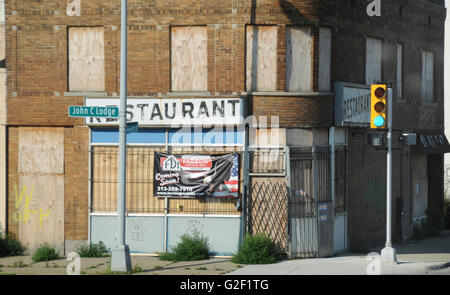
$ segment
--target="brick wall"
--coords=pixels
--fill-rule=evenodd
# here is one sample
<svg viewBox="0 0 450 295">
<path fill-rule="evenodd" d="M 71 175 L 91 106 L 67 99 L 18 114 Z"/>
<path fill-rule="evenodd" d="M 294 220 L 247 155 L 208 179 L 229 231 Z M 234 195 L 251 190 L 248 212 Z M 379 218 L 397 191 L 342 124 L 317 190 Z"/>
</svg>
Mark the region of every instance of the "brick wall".
<svg viewBox="0 0 450 295">
<path fill-rule="evenodd" d="M 395 103 L 395 127 L 413 129 L 441 129 L 443 125 L 443 30 L 445 11 L 441 7 L 421 1 L 384 1 L 382 13 L 390 18 L 367 18 L 366 10 L 367 1 L 298 1 L 270 0 L 216 1 L 204 0 L 188 1 L 184 0 L 152 1 L 129 1 L 129 27 L 128 94 L 138 96 L 166 95 L 171 89 L 170 26 L 206 25 L 208 29 L 208 91 L 213 95 L 240 95 L 245 89 L 245 26 L 252 23 L 278 25 L 277 66 L 277 91 L 285 91 L 286 79 L 286 50 L 285 45 L 286 25 L 312 26 L 313 36 L 313 91 L 318 89 L 318 30 L 321 25 L 333 28 L 332 59 L 332 80 L 365 83 L 365 40 L 368 35 L 384 39 L 383 79 L 387 81 L 394 79 L 395 59 L 392 55 L 397 42 L 404 44 L 404 95 L 406 103 Z M 84 120 L 67 117 L 67 106 L 83 104 L 83 97 L 63 96 L 68 90 L 67 30 L 71 26 L 103 26 L 105 30 L 105 90 L 109 96 L 119 94 L 120 64 L 120 12 L 119 1 L 81 1 L 81 16 L 66 16 L 67 0 L 13 0 L 6 3 L 6 64 L 8 72 L 8 112 L 7 121 L 9 125 L 8 178 L 9 203 L 10 213 L 14 205 L 14 184 L 17 180 L 17 126 L 65 126 L 65 239 L 87 239 L 87 193 L 88 174 L 87 167 L 88 129 L 82 126 Z M 256 94 L 249 98 L 254 116 L 280 116 L 280 127 L 329 127 L 333 123 L 333 96 L 281 96 Z M 360 219 L 368 220 L 370 232 L 375 233 L 369 240 L 382 240 L 383 214 L 376 211 L 369 193 L 369 206 L 360 192 L 366 190 L 367 174 L 360 174 L 361 167 L 373 168 L 377 176 L 384 175 L 384 161 L 377 161 L 380 152 L 369 151 L 361 130 L 350 141 L 349 171 L 359 173 L 350 175 L 349 209 L 356 215 L 349 215 L 349 224 L 361 225 Z M 421 62 L 410 62 L 421 59 L 421 49 L 435 51 L 435 96 L 437 104 L 423 106 L 420 101 L 421 85 Z M 9 215 L 10 231 L 17 230 Z M 357 237 L 356 232 L 349 228 L 351 237 Z"/>
</svg>

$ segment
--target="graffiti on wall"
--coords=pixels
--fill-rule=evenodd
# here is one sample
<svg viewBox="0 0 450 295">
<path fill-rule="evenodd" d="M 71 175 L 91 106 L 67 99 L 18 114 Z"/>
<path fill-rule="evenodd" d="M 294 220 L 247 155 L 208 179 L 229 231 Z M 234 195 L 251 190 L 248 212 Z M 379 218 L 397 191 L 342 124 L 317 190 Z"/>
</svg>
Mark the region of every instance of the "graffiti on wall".
<svg viewBox="0 0 450 295">
<path fill-rule="evenodd" d="M 18 185 L 14 185 L 15 195 L 15 203 L 14 218 L 15 222 L 19 223 L 28 224 L 32 218 L 38 218 L 39 222 L 39 226 L 42 227 L 46 219 L 49 218 L 51 210 L 49 209 L 45 211 L 41 208 L 32 209 L 31 204 L 33 197 L 34 189 L 32 186 L 29 192 L 27 186 L 23 186 L 19 193 Z"/>
<path fill-rule="evenodd" d="M 139 217 L 136 219 L 130 219 L 129 222 L 129 228 L 131 232 L 131 239 L 134 241 L 139 242 L 143 242 L 144 240 L 144 232 L 146 229 L 143 224 L 143 220 Z"/>
<path fill-rule="evenodd" d="M 381 213 L 385 211 L 386 207 L 386 180 L 382 177 L 373 176 L 366 178 L 366 182 L 365 203 L 370 207 L 374 207 L 377 213 Z"/>
</svg>

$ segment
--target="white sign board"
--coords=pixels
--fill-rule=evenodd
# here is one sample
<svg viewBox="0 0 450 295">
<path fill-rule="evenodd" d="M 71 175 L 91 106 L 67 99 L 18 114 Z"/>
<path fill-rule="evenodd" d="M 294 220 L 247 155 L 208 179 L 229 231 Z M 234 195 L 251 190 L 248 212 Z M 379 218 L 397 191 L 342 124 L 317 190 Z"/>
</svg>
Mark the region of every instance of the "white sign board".
<svg viewBox="0 0 450 295">
<path fill-rule="evenodd" d="M 243 104 L 241 98 L 189 98 L 185 99 L 173 98 L 127 98 L 127 122 L 136 122 L 141 126 L 170 126 L 175 127 L 189 125 L 212 125 L 240 125 L 243 120 Z M 120 98 L 86 98 L 85 103 L 86 106 L 119 106 L 120 102 Z M 119 125 L 119 118 L 100 118 L 92 117 L 85 120 L 87 125 Z"/>
<path fill-rule="evenodd" d="M 335 126 L 359 126 L 363 127 L 370 123 L 370 110 L 371 104 L 370 99 L 370 91 L 368 87 L 369 86 L 342 82 L 335 82 L 335 91 L 336 95 L 335 100 Z"/>
</svg>

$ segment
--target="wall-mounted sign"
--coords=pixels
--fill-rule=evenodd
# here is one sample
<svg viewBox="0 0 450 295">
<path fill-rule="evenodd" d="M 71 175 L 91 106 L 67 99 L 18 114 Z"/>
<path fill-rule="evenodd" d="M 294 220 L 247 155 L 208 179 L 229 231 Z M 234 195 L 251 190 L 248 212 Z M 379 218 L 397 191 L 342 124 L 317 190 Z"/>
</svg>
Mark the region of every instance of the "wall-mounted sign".
<svg viewBox="0 0 450 295">
<path fill-rule="evenodd" d="M 239 154 L 237 153 L 222 155 L 176 155 L 164 154 L 155 152 L 154 157 L 154 195 L 158 197 L 187 198 L 213 197 L 224 198 L 229 197 L 234 198 L 238 198 L 239 180 Z"/>
<path fill-rule="evenodd" d="M 365 85 L 343 82 L 335 82 L 335 126 L 342 126 L 368 127 L 370 123 L 370 91 L 369 86 Z"/>
<path fill-rule="evenodd" d="M 186 125 L 240 125 L 243 117 L 243 104 L 241 98 L 189 98 L 185 99 L 171 98 L 127 98 L 127 122 L 135 121 L 141 126 L 172 126 L 174 127 Z M 86 98 L 85 105 L 90 106 L 119 107 L 120 98 Z M 91 117 L 86 119 L 86 125 L 118 125 L 120 120 L 113 118 Z"/>
</svg>

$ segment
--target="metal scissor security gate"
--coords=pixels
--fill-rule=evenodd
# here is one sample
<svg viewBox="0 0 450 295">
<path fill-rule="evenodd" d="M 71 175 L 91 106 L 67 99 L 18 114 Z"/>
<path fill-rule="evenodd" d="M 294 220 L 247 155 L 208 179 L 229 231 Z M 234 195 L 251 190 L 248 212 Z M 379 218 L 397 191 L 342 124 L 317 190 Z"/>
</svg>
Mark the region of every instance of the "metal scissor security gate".
<svg viewBox="0 0 450 295">
<path fill-rule="evenodd" d="M 287 253 L 288 246 L 287 245 L 287 188 L 285 183 L 260 181 L 261 182 L 254 182 L 250 187 L 250 192 L 248 202 L 248 209 L 247 222 L 249 234 L 254 234 L 263 233 L 267 234 L 282 252 Z"/>
<path fill-rule="evenodd" d="M 290 148 L 290 173 L 289 177 L 290 181 L 290 193 L 288 197 L 289 231 L 289 256 L 293 258 L 322 257 L 332 255 L 333 251 L 333 222 L 332 205 L 330 189 L 329 150 L 328 146 L 320 147 L 297 148 Z"/>
</svg>

